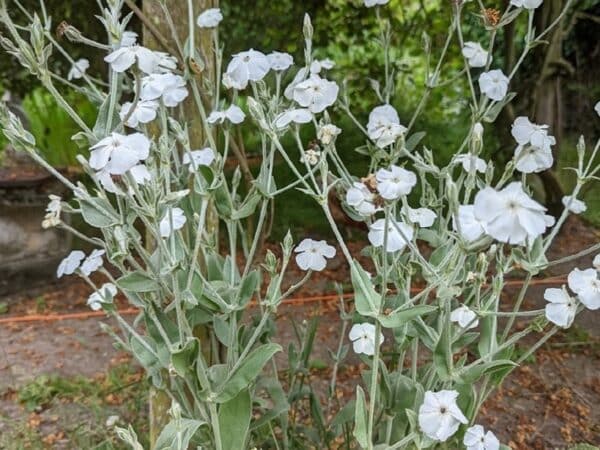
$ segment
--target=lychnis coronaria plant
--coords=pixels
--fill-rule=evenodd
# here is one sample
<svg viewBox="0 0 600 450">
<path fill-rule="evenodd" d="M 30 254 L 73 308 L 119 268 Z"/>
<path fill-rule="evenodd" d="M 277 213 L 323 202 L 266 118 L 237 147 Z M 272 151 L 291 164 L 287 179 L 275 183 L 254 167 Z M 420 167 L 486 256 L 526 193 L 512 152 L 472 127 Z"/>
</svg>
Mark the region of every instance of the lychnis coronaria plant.
<svg viewBox="0 0 600 450">
<path fill-rule="evenodd" d="M 40 80 L 82 130 L 72 138 L 83 148 L 79 161 L 89 180 L 75 184 L 41 159 L 34 138 L 5 106 L 0 112 L 4 132 L 14 147 L 27 152 L 71 189 L 72 199 L 51 198 L 43 226 L 67 229 L 94 248 L 89 254 L 76 249 L 61 262 L 56 275 L 78 274 L 93 288 L 87 304 L 115 318 L 120 329 L 105 328 L 143 366 L 152 384 L 171 398 L 170 420 L 153 444 L 156 449 L 331 448 L 397 449 L 439 447 L 493 450 L 503 447 L 494 434 L 477 422 L 482 403 L 513 369 L 560 329 L 569 327 L 578 313 L 600 308 L 600 262 L 571 271 L 566 286 L 546 289 L 544 310 L 522 310 L 530 282 L 545 269 L 595 252 L 600 246 L 551 262 L 545 255 L 569 214 L 580 214 L 586 207 L 579 197 L 583 186 L 596 178 L 599 168 L 594 165 L 600 143 L 588 152 L 582 136 L 577 145 L 576 185 L 558 218 L 532 197 L 527 175 L 552 168 L 555 140 L 549 127 L 518 116 L 510 131 L 514 139 L 514 157 L 503 168 L 483 159 L 487 132 L 514 95 L 510 90 L 515 74 L 533 47 L 541 44 L 565 11 L 547 29 L 535 30 L 533 16 L 543 0 L 512 0 L 504 13 L 484 10 L 477 41 L 468 41 L 461 24 L 463 13 L 479 13 L 480 2 L 448 2 L 449 34 L 439 50 L 425 38 L 425 94 L 411 117 L 400 117 L 393 104 L 395 74 L 390 60 L 391 28 L 385 17 L 385 0 L 364 0 L 364 7 L 373 8 L 379 24 L 384 79 L 371 83 L 378 101 L 370 111 L 354 111 L 342 80 L 334 81 L 334 61 L 313 59 L 311 21 L 304 20 L 304 60 L 297 65 L 289 54 L 251 49 L 224 59 L 218 30 L 223 17 L 219 9 L 196 11 L 188 1 L 188 34 L 182 43 L 166 4 L 159 1 L 173 36 L 157 40 L 172 46 L 173 53 L 144 47 L 127 27 L 132 16 L 122 14 L 123 0 L 107 0 L 97 18 L 106 26 L 108 42 L 94 42 L 69 24 L 60 24 L 60 34 L 71 41 L 103 51 L 107 77 L 91 77 L 87 59 L 73 60 L 52 34 L 50 16 L 42 1 L 39 13 L 24 9 L 17 0 L 9 2 L 31 21 L 28 25 L 13 23 L 6 0 L 1 0 L 0 18 L 5 28 L 1 46 Z M 325 267 L 338 251 L 350 268 L 353 299 L 341 308 L 342 341 L 332 354 L 333 368 L 328 401 L 312 389 L 307 373 L 315 329 L 312 323 L 297 326 L 302 347 L 289 346 L 286 366 L 276 356 L 283 348 L 273 339 L 273 320 L 282 301 Z M 465 77 L 468 132 L 456 145 L 450 163 L 442 167 L 431 150 L 420 144 L 426 132 L 414 130 L 417 117 L 426 108 L 429 94 Z M 262 248 L 275 197 L 293 188 L 315 201 L 332 229 L 331 241 L 286 235 L 278 256 Z M 523 51 L 511 73 L 502 73 L 493 57 L 495 36 L 504 26 L 521 19 L 527 24 Z M 356 150 L 369 158 L 362 173 L 350 173 L 335 143 L 344 130 L 333 122 L 344 115 L 365 139 Z M 336 196 L 351 219 L 365 223 L 367 245 L 359 261 L 347 245 L 329 206 Z M 336 373 L 350 346 L 366 366 L 350 400 L 336 397 Z M 75 88 L 99 106 L 96 124 L 87 125 L 61 94 L 63 87 Z M 510 310 L 499 308 L 506 277 L 514 273 L 526 274 Z M 133 323 L 122 318 L 113 301 L 120 294 L 140 311 Z M 64 214 L 80 215 L 97 232 L 90 238 L 64 221 Z M 274 162 L 285 162 L 295 177 L 288 185 L 275 184 Z M 456 46 L 465 66 L 455 73 L 445 73 L 445 56 Z M 244 151 L 245 135 L 261 157 L 258 171 L 249 170 Z M 47 63 L 53 55 L 73 64 L 68 74 L 51 73 Z M 517 354 L 515 344 L 535 331 L 542 337 Z M 141 447 L 132 428 L 117 431 L 136 450 Z M 293 281 L 285 272 L 294 263 L 306 274 Z M 199 50 L 200 32 L 212 37 L 212 46 Z M 515 331 L 517 317 L 527 324 Z M 202 130 L 189 130 L 192 119 Z M 238 158 L 231 171 L 225 162 Z"/>
</svg>

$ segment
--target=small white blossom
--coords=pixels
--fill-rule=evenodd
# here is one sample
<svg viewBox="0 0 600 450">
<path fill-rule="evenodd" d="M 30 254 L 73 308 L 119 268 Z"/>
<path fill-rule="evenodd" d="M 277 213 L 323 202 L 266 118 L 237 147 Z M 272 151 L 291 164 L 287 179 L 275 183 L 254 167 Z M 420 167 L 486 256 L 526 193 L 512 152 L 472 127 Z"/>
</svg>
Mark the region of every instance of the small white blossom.
<svg viewBox="0 0 600 450">
<path fill-rule="evenodd" d="M 407 211 L 408 218 L 413 224 L 417 224 L 421 227 L 426 228 L 432 226 L 435 221 L 437 217 L 436 213 L 430 209 L 426 208 L 418 208 L 414 209 L 409 207 Z"/>
<path fill-rule="evenodd" d="M 388 169 L 380 169 L 376 172 L 377 188 L 378 191 L 383 198 L 387 200 L 395 200 L 410 193 L 412 189 L 417 183 L 417 178 L 414 173 L 397 166 L 393 165 Z"/>
<path fill-rule="evenodd" d="M 267 74 L 271 67 L 269 60 L 262 52 L 251 49 L 234 55 L 226 70 L 228 84 L 232 87 L 239 90 L 245 89 L 250 81 L 261 81 Z"/>
<path fill-rule="evenodd" d="M 339 91 L 339 87 L 335 82 L 324 79 L 316 75 L 312 75 L 308 79 L 297 84 L 293 90 L 293 98 L 300 106 L 307 108 L 313 113 L 319 113 L 335 103 Z"/>
<path fill-rule="evenodd" d="M 326 258 L 333 258 L 336 253 L 335 247 L 328 245 L 325 240 L 317 241 L 306 237 L 294 250 L 297 254 L 295 258 L 297 265 L 303 270 L 321 271 L 325 268 L 327 263 Z"/>
<path fill-rule="evenodd" d="M 521 116 L 516 118 L 511 127 L 511 133 L 519 145 L 525 145 L 533 142 L 540 142 L 537 140 L 548 134 L 548 125 L 540 125 L 532 123 L 526 116 Z"/>
<path fill-rule="evenodd" d="M 217 27 L 222 20 L 223 20 L 223 16 L 219 8 L 209 8 L 199 15 L 196 22 L 200 28 L 212 28 Z"/>
<path fill-rule="evenodd" d="M 215 124 L 217 123 L 222 124 L 226 119 L 233 124 L 239 124 L 243 122 L 245 118 L 245 114 L 239 107 L 235 105 L 231 105 L 226 110 L 222 111 L 215 111 L 211 112 L 206 121 L 210 124 Z"/>
<path fill-rule="evenodd" d="M 523 173 L 537 173 L 551 168 L 553 163 L 553 157 L 551 149 L 548 147 L 529 145 L 520 145 L 516 148 L 514 156 L 516 169 Z"/>
<path fill-rule="evenodd" d="M 465 42 L 462 51 L 463 56 L 467 59 L 470 67 L 478 68 L 483 67 L 487 64 L 488 56 L 488 52 L 482 48 L 480 44 L 476 42 Z"/>
<path fill-rule="evenodd" d="M 335 65 L 335 62 L 329 59 L 319 60 L 314 59 L 312 62 L 309 69 L 311 74 L 318 74 L 323 70 L 328 70 L 332 69 Z"/>
<path fill-rule="evenodd" d="M 592 263 L 594 267 L 597 271 L 600 271 L 600 254 L 599 254 L 595 256 Z"/>
<path fill-rule="evenodd" d="M 80 268 L 81 272 L 87 276 L 99 269 L 103 264 L 103 255 L 105 254 L 105 250 L 99 249 L 95 249 L 83 262 Z"/>
<path fill-rule="evenodd" d="M 119 43 L 119 47 L 127 47 L 132 46 L 136 44 L 138 35 L 136 32 L 130 31 L 124 31 L 122 34 L 121 39 Z"/>
<path fill-rule="evenodd" d="M 111 283 L 104 283 L 99 290 L 91 294 L 87 300 L 87 304 L 92 310 L 97 311 L 101 309 L 103 304 L 108 304 L 112 302 L 117 293 L 117 289 L 115 285 Z"/>
<path fill-rule="evenodd" d="M 368 137 L 375 142 L 378 147 L 383 148 L 394 143 L 400 136 L 406 132 L 406 127 L 401 125 L 397 111 L 391 106 L 391 105 L 387 104 L 374 108 L 369 115 L 369 120 L 367 126 Z"/>
<path fill-rule="evenodd" d="M 600 308 L 600 281 L 598 278 L 598 272 L 593 268 L 582 270 L 576 268 L 568 274 L 568 285 L 571 290 L 577 294 L 580 301 L 590 310 L 595 310 Z"/>
<path fill-rule="evenodd" d="M 156 118 L 158 106 L 159 106 L 158 102 L 153 100 L 139 100 L 135 108 L 130 115 L 130 109 L 134 106 L 132 102 L 127 102 L 122 105 L 119 115 L 122 121 L 129 115 L 129 116 L 125 124 L 129 127 L 133 128 L 137 127 L 140 123 L 145 124 L 152 121 Z"/>
<path fill-rule="evenodd" d="M 476 172 L 485 173 L 487 168 L 486 162 L 482 159 L 472 154 L 462 154 L 457 156 L 456 156 L 454 160 L 457 164 L 461 164 L 463 168 L 466 172 Z"/>
<path fill-rule="evenodd" d="M 57 277 L 60 278 L 64 275 L 69 275 L 74 273 L 79 267 L 82 261 L 85 257 L 84 252 L 78 250 L 70 251 L 70 254 L 62 260 L 57 269 Z"/>
<path fill-rule="evenodd" d="M 460 306 L 451 312 L 450 317 L 451 322 L 457 323 L 461 328 L 466 329 L 476 328 L 479 323 L 476 313 L 469 308 L 465 305 Z"/>
<path fill-rule="evenodd" d="M 151 181 L 152 177 L 146 166 L 143 164 L 138 164 L 130 169 L 129 172 L 132 176 L 132 177 L 136 184 L 140 185 L 144 185 L 147 181 Z"/>
<path fill-rule="evenodd" d="M 170 236 L 172 232 L 181 229 L 185 224 L 187 220 L 184 211 L 180 208 L 176 207 L 166 211 L 165 215 L 161 221 L 159 225 L 160 231 L 160 235 L 165 238 Z"/>
<path fill-rule="evenodd" d="M 215 160 L 215 155 L 212 149 L 208 147 L 200 150 L 195 150 L 190 152 L 186 152 L 183 156 L 183 165 L 189 165 L 189 172 L 196 172 L 198 166 L 208 166 Z"/>
<path fill-rule="evenodd" d="M 517 7 L 522 7 L 526 9 L 532 10 L 538 8 L 543 2 L 543 0 L 510 0 L 510 4 Z"/>
<path fill-rule="evenodd" d="M 300 124 L 304 124 L 308 123 L 312 121 L 313 115 L 309 109 L 303 108 L 299 108 L 286 111 L 280 114 L 275 118 L 274 125 L 276 128 L 281 129 L 285 128 L 290 125 L 290 123 Z"/>
<path fill-rule="evenodd" d="M 60 217 L 62 208 L 61 197 L 50 194 L 49 197 L 50 201 L 47 206 L 46 210 L 46 214 L 42 223 L 42 228 L 46 229 L 54 227 L 60 225 L 61 221 Z"/>
<path fill-rule="evenodd" d="M 475 216 L 474 205 L 460 205 L 458 209 L 458 214 L 453 217 L 453 229 L 458 232 L 465 241 L 472 242 L 478 239 L 485 234 L 484 223 Z"/>
<path fill-rule="evenodd" d="M 474 204 L 475 217 L 483 224 L 486 233 L 498 241 L 517 245 L 531 242 L 545 232 L 546 228 L 554 223 L 554 218 L 545 214 L 546 208 L 533 200 L 524 192 L 520 182 L 513 182 L 500 191 L 487 187 L 477 193 Z"/>
<path fill-rule="evenodd" d="M 320 127 L 317 133 L 317 137 L 324 145 L 328 145 L 332 143 L 335 139 L 342 131 L 340 128 L 333 124 L 327 124 Z"/>
<path fill-rule="evenodd" d="M 483 137 L 484 129 L 483 125 L 479 122 L 476 122 L 473 127 L 473 137 L 476 141 L 481 142 L 482 142 Z"/>
<path fill-rule="evenodd" d="M 500 69 L 495 69 L 481 74 L 479 78 L 479 85 L 482 92 L 484 94 L 489 98 L 496 101 L 502 100 L 507 94 L 509 80 Z"/>
<path fill-rule="evenodd" d="M 118 194 L 122 194 L 122 192 L 119 188 L 115 183 L 113 179 L 111 174 L 106 170 L 101 170 L 96 173 L 97 180 L 106 191 L 111 193 Z"/>
<path fill-rule="evenodd" d="M 388 0 L 364 0 L 364 5 L 367 7 L 373 7 L 379 5 L 384 5 L 388 3 L 390 1 Z"/>
<path fill-rule="evenodd" d="M 393 219 L 388 219 L 387 241 L 386 252 L 390 253 L 403 250 L 408 243 L 408 242 L 412 240 L 414 233 L 413 228 L 404 222 L 397 222 Z M 385 235 L 385 219 L 379 219 L 369 226 L 368 241 L 375 247 L 381 247 L 384 245 Z"/>
<path fill-rule="evenodd" d="M 68 73 L 67 78 L 69 81 L 74 79 L 78 79 L 82 78 L 87 70 L 90 66 L 89 60 L 85 58 L 81 58 L 74 62 L 71 68 Z"/>
<path fill-rule="evenodd" d="M 466 447 L 466 450 L 499 450 L 500 446 L 500 443 L 496 436 L 490 431 L 485 432 L 484 428 L 480 425 L 474 425 L 466 430 L 463 442 Z"/>
<path fill-rule="evenodd" d="M 128 135 L 122 135 L 118 133 L 112 133 L 111 135 L 103 139 L 93 146 L 91 148 L 89 163 L 92 168 L 98 170 L 104 170 L 110 174 L 121 175 L 126 172 L 141 161 L 145 160 L 149 156 L 150 142 L 142 133 L 136 133 Z"/>
<path fill-rule="evenodd" d="M 126 71 L 137 61 L 138 68 L 143 72 L 147 74 L 150 74 L 154 72 L 159 63 L 159 57 L 151 50 L 145 47 L 137 45 L 131 45 L 118 48 L 104 58 L 104 61 L 110 64 L 113 71 L 120 73 Z"/>
<path fill-rule="evenodd" d="M 562 201 L 563 205 L 571 212 L 574 214 L 581 214 L 587 210 L 587 205 L 582 201 L 572 197 L 573 196 L 563 196 Z"/>
<path fill-rule="evenodd" d="M 305 162 L 312 166 L 316 165 L 320 161 L 321 153 L 320 151 L 312 149 L 309 149 L 304 152 L 300 159 L 300 162 L 304 163 Z"/>
<path fill-rule="evenodd" d="M 574 320 L 578 304 L 577 300 L 571 297 L 564 288 L 549 288 L 544 291 L 544 299 L 549 302 L 545 308 L 545 317 L 551 322 L 561 327 L 566 328 L 570 327 Z"/>
<path fill-rule="evenodd" d="M 354 182 L 352 187 L 347 190 L 346 197 L 346 202 L 356 210 L 359 215 L 366 217 L 370 216 L 381 209 L 375 205 L 376 195 L 368 189 L 364 183 Z"/>
<path fill-rule="evenodd" d="M 349 338 L 352 342 L 354 352 L 358 354 L 364 354 L 368 356 L 373 356 L 375 353 L 375 346 L 376 326 L 370 323 L 363 323 L 359 324 L 354 324 L 349 333 Z M 384 335 L 380 332 L 378 340 L 380 346 L 384 341 Z"/>
<path fill-rule="evenodd" d="M 153 74 L 143 77 L 141 81 L 141 99 L 145 101 L 150 100 L 157 100 L 160 98 L 165 106 L 170 107 L 175 107 L 189 95 L 186 85 L 185 79 L 181 76 L 170 73 L 164 73 L 162 74 Z"/>
<path fill-rule="evenodd" d="M 272 70 L 277 71 L 284 71 L 288 69 L 292 66 L 294 62 L 293 58 L 289 53 L 275 51 L 266 56 L 267 57 Z"/>
<path fill-rule="evenodd" d="M 419 409 L 418 416 L 419 425 L 422 431 L 429 437 L 434 440 L 443 442 L 456 433 L 461 423 L 466 425 L 468 421 L 456 403 L 459 393 L 453 390 L 442 390 L 438 392 L 429 391 L 425 392 L 424 401 Z"/>
<path fill-rule="evenodd" d="M 600 101 L 595 104 L 594 109 L 598 116 L 600 116 Z"/>
</svg>

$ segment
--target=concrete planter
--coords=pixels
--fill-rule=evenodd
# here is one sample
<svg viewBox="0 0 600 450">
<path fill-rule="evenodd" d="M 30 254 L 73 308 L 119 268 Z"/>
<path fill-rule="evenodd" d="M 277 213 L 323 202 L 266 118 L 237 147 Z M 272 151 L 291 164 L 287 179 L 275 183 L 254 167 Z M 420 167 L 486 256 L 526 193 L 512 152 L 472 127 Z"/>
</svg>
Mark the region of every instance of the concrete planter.
<svg viewBox="0 0 600 450">
<path fill-rule="evenodd" d="M 0 169 L 0 296 L 16 292 L 24 288 L 45 283 L 55 278 L 56 267 L 62 258 L 71 250 L 71 238 L 68 233 L 57 229 L 42 229 L 41 223 L 45 215 L 45 209 L 48 203 L 48 195 L 65 193 L 63 187 L 47 173 L 32 169 L 28 170 L 21 167 L 7 169 Z"/>
</svg>

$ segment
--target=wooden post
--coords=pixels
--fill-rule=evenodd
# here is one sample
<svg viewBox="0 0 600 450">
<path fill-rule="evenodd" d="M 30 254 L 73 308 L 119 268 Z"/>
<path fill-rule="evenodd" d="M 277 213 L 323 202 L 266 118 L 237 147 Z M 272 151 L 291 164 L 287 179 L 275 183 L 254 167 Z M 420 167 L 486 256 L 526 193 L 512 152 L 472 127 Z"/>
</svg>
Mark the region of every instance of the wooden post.
<svg viewBox="0 0 600 450">
<path fill-rule="evenodd" d="M 149 396 L 150 444 L 153 447 L 161 431 L 169 421 L 168 412 L 171 402 L 169 398 L 164 392 L 151 388 Z M 170 47 L 177 48 L 177 43 L 159 1 L 155 0 L 143 0 L 143 14 L 157 32 L 165 38 Z M 189 35 L 189 19 L 188 0 L 166 0 L 166 6 L 170 13 L 179 44 L 184 47 Z M 191 149 L 201 148 L 205 138 L 200 116 L 191 94 L 182 105 L 183 116 L 188 125 Z M 210 31 L 198 28 L 194 22 L 195 36 L 195 46 L 200 55 L 207 56 L 204 60 L 205 67 L 202 76 L 209 76 L 214 81 L 214 66 L 212 56 L 212 43 Z M 143 41 L 145 46 L 152 49 L 163 51 L 165 42 L 161 42 L 148 28 L 144 27 Z M 193 19 L 195 20 L 200 13 L 210 8 L 218 7 L 218 0 L 192 0 L 193 8 Z M 216 233 L 218 223 L 214 208 L 209 208 L 207 212 L 207 225 L 206 229 L 208 233 Z M 206 334 L 206 329 L 194 331 L 200 334 Z M 208 349 L 202 349 L 205 353 Z"/>
</svg>

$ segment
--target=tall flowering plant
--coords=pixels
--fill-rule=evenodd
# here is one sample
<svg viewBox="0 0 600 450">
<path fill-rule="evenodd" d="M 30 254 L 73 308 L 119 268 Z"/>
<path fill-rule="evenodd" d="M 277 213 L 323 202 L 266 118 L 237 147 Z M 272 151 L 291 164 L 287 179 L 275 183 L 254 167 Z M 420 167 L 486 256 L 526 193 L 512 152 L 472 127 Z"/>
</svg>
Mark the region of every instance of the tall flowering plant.
<svg viewBox="0 0 600 450">
<path fill-rule="evenodd" d="M 93 42 L 67 23 L 59 27 L 67 39 L 105 51 L 109 84 L 88 75 L 89 62 L 72 60 L 52 34 L 44 2 L 40 16 L 13 2 L 31 21 L 26 27 L 13 23 L 5 0 L 0 0 L 0 17 L 8 32 L 1 45 L 36 76 L 82 129 L 74 138 L 90 155 L 78 159 L 91 182 L 73 184 L 40 158 L 34 138 L 5 106 L 0 111 L 4 132 L 16 148 L 24 150 L 71 189 L 74 198 L 68 202 L 52 196 L 43 226 L 65 228 L 95 247 L 89 255 L 76 249 L 61 262 L 56 275 L 79 274 L 93 289 L 87 304 L 117 319 L 120 333 L 106 327 L 120 347 L 129 351 L 144 368 L 153 385 L 172 398 L 171 419 L 156 441 L 155 448 L 341 448 L 390 449 L 439 447 L 493 450 L 503 447 L 494 434 L 476 422 L 481 405 L 506 376 L 558 330 L 570 326 L 578 312 L 600 308 L 599 258 L 591 268 L 572 270 L 566 287 L 546 289 L 544 310 L 523 310 L 522 305 L 531 281 L 545 269 L 597 251 L 600 245 L 552 262 L 545 255 L 569 214 L 586 209 L 579 197 L 583 185 L 595 179 L 600 167 L 594 166 L 600 142 L 588 153 L 582 136 L 577 146 L 576 184 L 560 217 L 552 217 L 531 195 L 526 176 L 552 167 L 554 139 L 548 127 L 518 116 L 510 130 L 515 141 L 514 158 L 503 168 L 482 159 L 486 131 L 514 96 L 509 86 L 530 49 L 539 44 L 567 9 L 546 30 L 534 30 L 533 17 L 542 0 L 513 0 L 503 13 L 483 11 L 487 42 L 465 41 L 460 20 L 469 3 L 452 2 L 450 31 L 441 50 L 435 51 L 426 39 L 427 69 L 424 95 L 409 121 L 402 121 L 392 102 L 395 75 L 390 60 L 391 28 L 383 17 L 386 0 L 364 0 L 365 7 L 374 7 L 380 26 L 385 79 L 372 85 L 379 100 L 362 124 L 340 85 L 328 77 L 334 61 L 313 59 L 312 26 L 307 17 L 304 24 L 304 63 L 295 71 L 293 57 L 277 51 L 267 54 L 251 49 L 224 60 L 217 30 L 223 18 L 218 8 L 198 13 L 189 1 L 189 35 L 184 44 L 172 29 L 176 55 L 144 48 L 127 28 L 131 15 L 122 16 L 122 0 L 107 0 L 99 18 L 107 29 L 108 43 Z M 350 346 L 366 365 L 354 398 L 344 404 L 322 403 L 306 375 L 315 329 L 313 324 L 300 326 L 301 348 L 289 347 L 287 370 L 280 370 L 274 356 L 283 350 L 272 338 L 272 324 L 280 304 L 337 254 L 335 245 L 306 237 L 295 245 L 289 233 L 281 243 L 281 257 L 259 251 L 273 198 L 295 188 L 319 204 L 350 270 L 355 310 L 342 309 L 342 340 L 333 356 L 334 368 L 328 393 L 335 397 L 337 370 Z M 439 166 L 433 151 L 419 145 L 426 133 L 413 130 L 418 116 L 425 109 L 430 93 L 464 76 L 468 87 L 470 128 L 447 166 Z M 339 154 L 335 139 L 342 131 L 331 119 L 335 108 L 348 116 L 366 141 L 358 150 L 370 158 L 365 173 L 351 174 Z M 498 30 L 527 16 L 524 50 L 510 75 L 494 68 L 493 49 Z M 330 198 L 337 195 L 349 217 L 368 226 L 366 254 L 374 269 L 370 274 L 350 251 L 330 209 Z M 61 83 L 83 92 L 99 105 L 97 122 L 89 127 L 59 93 Z M 261 162 L 257 175 L 247 170 L 237 127 L 243 123 L 257 136 Z M 200 148 L 192 146 L 186 120 L 175 113 L 185 99 L 194 103 L 206 140 Z M 499 308 L 506 277 L 518 271 L 526 273 L 524 282 L 509 311 Z M 465 66 L 458 74 L 444 79 L 444 59 L 452 45 L 459 45 Z M 61 219 L 61 213 L 79 214 L 100 236 L 87 237 Z M 55 50 L 73 64 L 66 78 L 49 71 L 46 63 Z M 132 324 L 122 317 L 112 301 L 119 292 L 140 312 Z M 277 186 L 273 173 L 276 157 L 284 161 L 296 177 L 289 185 Z M 211 30 L 214 53 L 205 55 L 194 46 L 199 29 Z M 284 278 L 292 260 L 307 274 L 284 289 Z M 514 353 L 515 344 L 534 331 L 542 336 L 522 354 Z M 132 428 L 117 431 L 135 449 L 141 448 Z M 206 224 L 216 214 L 224 235 L 221 241 Z M 203 62 L 217 69 L 214 84 L 202 74 Z M 224 169 L 231 152 L 240 160 L 232 174 Z M 260 308 L 258 317 L 247 320 L 251 300 Z M 299 150 L 300 161 L 290 159 L 289 141 Z M 529 319 L 525 329 L 513 330 L 516 318 Z M 303 141 L 300 131 L 317 139 L 318 146 Z M 311 415 L 307 425 L 297 420 L 298 414 Z M 168 9 L 161 2 L 168 24 L 174 24 Z M 412 288 L 418 283 L 425 286 L 416 294 Z"/>
</svg>

